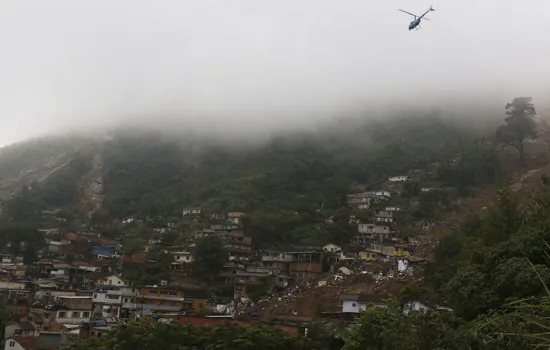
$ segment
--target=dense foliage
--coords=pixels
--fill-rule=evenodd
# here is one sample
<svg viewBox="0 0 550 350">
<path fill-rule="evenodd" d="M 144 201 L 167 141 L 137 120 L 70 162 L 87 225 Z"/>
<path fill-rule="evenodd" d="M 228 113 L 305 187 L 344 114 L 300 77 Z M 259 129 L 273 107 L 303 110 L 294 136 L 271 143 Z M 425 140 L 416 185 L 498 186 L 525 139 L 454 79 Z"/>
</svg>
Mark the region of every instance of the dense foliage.
<svg viewBox="0 0 550 350">
<path fill-rule="evenodd" d="M 536 124 L 534 119 L 536 116 L 536 111 L 531 97 L 517 97 L 512 102 L 507 104 L 505 108 L 506 112 L 505 124 L 499 127 L 496 132 L 496 138 L 505 145 L 511 146 L 518 150 L 520 156 L 520 160 L 523 161 L 524 155 L 524 141 L 530 138 L 536 137 Z"/>
<path fill-rule="evenodd" d="M 467 189 L 494 181 L 500 165 L 494 147 L 488 144 L 475 143 L 471 133 L 435 116 L 435 115 L 373 123 L 358 123 L 352 132 L 324 131 L 275 138 L 264 144 L 245 149 L 209 144 L 197 144 L 182 140 L 146 133 L 137 137 L 133 134 L 120 134 L 105 145 L 105 209 L 108 217 L 117 217 L 157 215 L 175 220 L 181 219 L 181 209 L 187 207 L 201 207 L 207 214 L 231 211 L 247 212 L 246 231 L 258 246 L 271 246 L 284 243 L 319 244 L 329 241 L 347 241 L 351 234 L 344 194 L 357 191 L 360 184 L 372 189 L 379 189 L 390 176 L 405 174 L 411 169 L 423 169 L 435 162 L 441 163 L 441 172 L 434 175 L 432 179 L 449 187 L 459 183 L 460 190 L 443 191 L 441 195 L 449 202 L 458 195 L 467 193 Z M 442 202 L 441 198 L 426 196 L 422 202 Z M 456 156 L 461 158 L 458 168 L 448 161 Z M 425 206 L 424 211 L 431 215 L 437 208 Z M 334 224 L 327 225 L 325 220 L 333 217 Z M 205 215 L 201 224 L 208 225 L 208 219 Z M 412 198 L 402 198 L 401 202 L 406 204 Z"/>
<path fill-rule="evenodd" d="M 530 349 L 537 345 L 548 345 L 550 341 L 547 335 L 550 324 L 547 319 L 550 302 L 550 293 L 546 287 L 550 279 L 550 260 L 547 253 L 548 247 L 544 242 L 550 241 L 550 185 L 545 181 L 543 188 L 532 196 L 526 204 L 520 205 L 508 190 L 504 189 L 482 216 L 473 218 L 465 225 L 452 234 L 441 239 L 436 251 L 436 259 L 427 269 L 427 284 L 407 286 L 400 301 L 420 300 L 432 306 L 444 302 L 453 309 L 453 313 L 435 311 L 402 313 L 401 307 L 393 305 L 386 309 L 370 309 L 362 315 L 360 323 L 351 327 L 345 337 L 345 349 L 512 349 Z"/>
<path fill-rule="evenodd" d="M 254 326 L 246 327 L 235 325 L 223 325 L 211 327 L 200 327 L 189 325 L 181 325 L 177 323 L 158 323 L 150 324 L 138 321 L 131 321 L 119 326 L 109 338 L 92 338 L 84 341 L 80 340 L 66 346 L 63 350 L 181 350 L 208 350 L 212 349 L 243 350 L 255 350 L 261 345 L 261 349 L 270 350 L 286 349 L 291 350 L 309 350 L 320 349 L 319 345 L 305 338 L 288 334 L 282 331 L 267 327 Z"/>
</svg>

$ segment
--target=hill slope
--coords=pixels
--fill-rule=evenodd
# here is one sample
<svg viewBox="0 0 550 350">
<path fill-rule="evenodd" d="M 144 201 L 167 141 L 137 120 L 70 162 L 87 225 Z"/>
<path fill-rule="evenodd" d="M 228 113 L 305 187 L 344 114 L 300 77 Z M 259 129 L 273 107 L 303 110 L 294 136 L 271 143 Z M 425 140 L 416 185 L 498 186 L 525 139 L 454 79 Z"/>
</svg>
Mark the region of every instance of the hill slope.
<svg viewBox="0 0 550 350">
<path fill-rule="evenodd" d="M 69 222 L 105 224 L 111 220 L 135 216 L 154 216 L 166 221 L 179 220 L 184 207 L 200 207 L 208 213 L 243 211 L 247 213 L 247 231 L 258 245 L 272 245 L 290 242 L 308 244 L 345 240 L 349 232 L 344 195 L 364 188 L 379 189 L 385 185 L 389 176 L 403 175 L 412 169 L 424 169 L 435 163 L 443 164 L 430 178 L 443 187 L 452 187 L 449 196 L 455 197 L 470 187 L 492 182 L 496 179 L 500 164 L 494 147 L 488 143 L 473 142 L 475 134 L 435 115 L 421 117 L 396 119 L 384 122 L 357 121 L 345 130 L 335 125 L 315 132 L 279 136 L 253 146 L 246 146 L 170 135 L 152 131 L 118 131 L 108 140 L 64 138 L 60 140 L 44 139 L 12 146 L 0 154 L 0 183 L 10 184 L 3 193 L 11 193 L 25 185 L 34 185 L 20 194 L 17 200 L 8 200 L 3 204 L 7 214 L 29 220 L 42 220 L 41 211 L 59 209 Z M 448 165 L 449 160 L 460 156 L 460 167 Z M 406 206 L 413 194 L 396 199 Z M 335 219 L 336 225 L 325 225 L 327 217 Z M 37 163 L 42 157 L 50 160 Z M 22 173 L 37 174 L 23 177 Z"/>
</svg>

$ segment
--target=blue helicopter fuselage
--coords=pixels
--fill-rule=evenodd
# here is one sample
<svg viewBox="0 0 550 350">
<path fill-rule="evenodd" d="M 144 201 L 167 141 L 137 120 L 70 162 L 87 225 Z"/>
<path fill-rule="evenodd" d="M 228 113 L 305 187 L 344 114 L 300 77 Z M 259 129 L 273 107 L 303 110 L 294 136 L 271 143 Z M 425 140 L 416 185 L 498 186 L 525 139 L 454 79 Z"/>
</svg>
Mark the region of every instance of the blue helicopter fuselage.
<svg viewBox="0 0 550 350">
<path fill-rule="evenodd" d="M 420 24 L 421 20 L 419 17 L 418 19 L 416 19 L 409 24 L 409 30 L 411 30 L 415 28 Z"/>
</svg>

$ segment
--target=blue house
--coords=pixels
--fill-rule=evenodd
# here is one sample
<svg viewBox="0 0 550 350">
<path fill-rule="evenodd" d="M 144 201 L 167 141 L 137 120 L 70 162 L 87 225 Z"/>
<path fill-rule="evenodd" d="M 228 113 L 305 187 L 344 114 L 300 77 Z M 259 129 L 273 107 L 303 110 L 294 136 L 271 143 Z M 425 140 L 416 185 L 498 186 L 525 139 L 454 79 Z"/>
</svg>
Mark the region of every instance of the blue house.
<svg viewBox="0 0 550 350">
<path fill-rule="evenodd" d="M 115 254 L 115 247 L 110 247 L 94 246 L 92 250 L 92 254 L 94 258 L 97 258 L 98 255 L 103 255 L 110 256 Z"/>
</svg>

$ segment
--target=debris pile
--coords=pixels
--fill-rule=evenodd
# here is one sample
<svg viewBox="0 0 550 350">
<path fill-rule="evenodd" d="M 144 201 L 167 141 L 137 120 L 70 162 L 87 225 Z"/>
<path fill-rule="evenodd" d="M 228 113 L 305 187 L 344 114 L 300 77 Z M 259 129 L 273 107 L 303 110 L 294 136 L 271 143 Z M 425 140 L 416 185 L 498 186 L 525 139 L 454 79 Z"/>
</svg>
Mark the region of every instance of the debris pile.
<svg viewBox="0 0 550 350">
<path fill-rule="evenodd" d="M 340 295 L 347 293 L 366 292 L 373 295 L 373 298 L 387 298 L 398 295 L 404 284 L 413 280 L 419 280 L 414 274 L 414 267 L 406 259 L 400 259 L 396 261 L 376 262 L 358 261 L 351 265 L 338 268 L 336 273 L 327 275 L 320 279 L 300 281 L 295 285 L 279 293 L 273 293 L 264 297 L 256 303 L 249 301 L 245 302 L 241 299 L 235 307 L 235 318 L 242 319 L 253 319 L 259 317 L 265 321 L 269 321 L 276 315 L 316 316 L 320 312 L 336 312 L 341 310 L 340 301 Z"/>
</svg>

